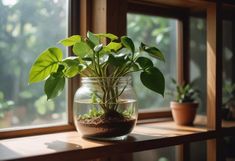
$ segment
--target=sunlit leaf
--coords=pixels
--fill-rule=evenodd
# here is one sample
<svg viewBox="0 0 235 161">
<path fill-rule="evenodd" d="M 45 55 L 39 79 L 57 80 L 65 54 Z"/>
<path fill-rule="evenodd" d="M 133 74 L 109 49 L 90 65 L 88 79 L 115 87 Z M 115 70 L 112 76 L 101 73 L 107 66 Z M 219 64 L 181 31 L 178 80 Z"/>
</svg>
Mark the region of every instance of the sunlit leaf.
<svg viewBox="0 0 235 161">
<path fill-rule="evenodd" d="M 46 79 L 51 73 L 56 72 L 59 66 L 59 62 L 62 61 L 63 54 L 61 50 L 61 49 L 53 47 L 54 48 L 50 48 L 42 52 L 41 54 L 36 60 L 32 66 L 29 75 L 29 83 L 33 83 L 41 81 Z"/>
<path fill-rule="evenodd" d="M 81 58 L 82 58 L 93 53 L 93 52 L 89 45 L 85 42 L 81 42 L 79 43 L 75 43 L 73 47 L 73 50 L 74 54 Z"/>
<path fill-rule="evenodd" d="M 75 44 L 76 43 L 81 42 L 81 36 L 79 35 L 74 35 L 72 36 L 67 38 L 59 41 L 59 43 L 60 43 L 65 46 L 71 46 Z"/>
<path fill-rule="evenodd" d="M 103 37 L 108 38 L 112 41 L 115 40 L 119 39 L 118 38 L 116 35 L 109 33 L 103 33 L 99 34 L 94 34 L 97 36 L 101 38 Z"/>
<path fill-rule="evenodd" d="M 122 44 L 120 43 L 115 42 L 111 42 L 107 45 L 107 49 L 108 48 L 113 51 L 117 52 L 118 50 L 122 48 Z"/>
<path fill-rule="evenodd" d="M 65 71 L 64 74 L 67 78 L 71 78 L 77 75 L 79 72 L 80 71 L 78 66 L 72 66 L 68 67 Z"/>
<path fill-rule="evenodd" d="M 99 44 L 99 37 L 98 37 L 94 34 L 92 32 L 88 31 L 87 33 L 87 37 L 90 41 L 90 43 L 91 41 L 94 46 L 95 46 Z"/>
<path fill-rule="evenodd" d="M 69 78 L 73 77 L 78 74 L 81 70 L 82 69 L 81 65 L 82 66 L 79 61 L 78 58 L 73 58 L 75 59 L 67 59 L 63 60 L 63 62 L 66 67 L 64 71 L 64 75 Z"/>
<path fill-rule="evenodd" d="M 111 51 L 108 47 L 104 46 L 103 47 L 102 49 L 99 53 L 99 55 L 102 56 L 108 54 L 112 53 L 111 52 Z"/>
<path fill-rule="evenodd" d="M 75 66 L 79 64 L 79 59 L 76 57 L 69 57 L 65 59 L 64 58 L 63 63 L 67 66 Z"/>
</svg>

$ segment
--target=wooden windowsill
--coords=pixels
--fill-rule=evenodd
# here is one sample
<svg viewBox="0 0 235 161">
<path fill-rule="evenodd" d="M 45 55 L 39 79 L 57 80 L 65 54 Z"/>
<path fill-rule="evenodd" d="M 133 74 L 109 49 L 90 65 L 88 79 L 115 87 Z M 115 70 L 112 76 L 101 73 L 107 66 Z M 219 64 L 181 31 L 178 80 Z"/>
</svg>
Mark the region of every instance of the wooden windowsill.
<svg viewBox="0 0 235 161">
<path fill-rule="evenodd" d="M 178 126 L 172 121 L 168 121 L 166 122 L 158 122 L 146 123 L 138 124 L 131 134 L 123 141 L 109 142 L 88 140 L 83 138 L 75 131 L 66 132 L 33 136 L 0 140 L 0 160 L 26 160 L 24 161 L 33 160 L 54 160 L 52 161 L 61 160 L 59 161 L 68 160 L 83 160 L 102 157 L 110 156 L 121 153 L 126 153 L 154 149 L 162 147 L 171 146 L 194 141 L 198 141 L 213 138 L 217 135 L 215 131 L 206 129 L 204 125 L 196 122 L 194 126 Z"/>
</svg>

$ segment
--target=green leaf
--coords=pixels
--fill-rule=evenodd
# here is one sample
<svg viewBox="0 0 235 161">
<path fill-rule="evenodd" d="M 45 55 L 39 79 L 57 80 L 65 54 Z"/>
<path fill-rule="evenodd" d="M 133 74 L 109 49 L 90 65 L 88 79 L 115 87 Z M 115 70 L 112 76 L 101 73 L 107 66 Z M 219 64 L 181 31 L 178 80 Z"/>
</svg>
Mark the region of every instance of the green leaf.
<svg viewBox="0 0 235 161">
<path fill-rule="evenodd" d="M 162 94 L 160 95 L 164 96 L 165 84 L 165 80 L 163 75 L 159 69 L 155 67 L 153 67 L 141 73 L 140 77 L 141 81 L 145 87 L 146 86 L 149 89 L 156 92 L 157 93 Z"/>
<path fill-rule="evenodd" d="M 75 57 L 74 59 L 70 58 L 72 59 L 66 59 L 62 62 L 64 63 L 66 67 L 64 71 L 64 75 L 69 78 L 76 76 L 77 74 L 81 72 L 82 69 L 84 69 L 84 67 L 81 63 L 80 65 L 78 58 Z"/>
<path fill-rule="evenodd" d="M 59 43 L 60 43 L 65 46 L 71 46 L 75 44 L 76 43 L 81 42 L 81 36 L 79 35 L 74 35 L 72 36 L 67 38 L 59 41 Z"/>
<path fill-rule="evenodd" d="M 98 44 L 100 45 L 96 45 L 94 48 L 94 51 L 98 53 L 100 51 L 103 49 L 103 44 Z"/>
<path fill-rule="evenodd" d="M 152 56 L 162 61 L 166 61 L 165 60 L 164 56 L 160 50 L 155 47 L 150 47 L 145 50 L 145 51 L 151 55 Z"/>
<path fill-rule="evenodd" d="M 119 38 L 115 35 L 110 33 L 102 33 L 100 34 L 94 34 L 97 36 L 101 38 L 103 37 L 108 38 L 112 41 L 116 40 Z"/>
<path fill-rule="evenodd" d="M 125 55 L 121 56 L 115 56 L 111 54 L 110 54 L 108 59 L 108 63 L 109 63 L 113 65 L 118 67 L 119 65 L 119 67 L 123 65 L 128 63 L 128 60 L 127 60 Z"/>
<path fill-rule="evenodd" d="M 121 39 L 122 44 L 128 49 L 131 50 L 131 51 L 134 55 L 135 49 L 135 48 L 134 44 L 132 40 L 126 36 L 122 36 Z"/>
<path fill-rule="evenodd" d="M 63 62 L 63 64 L 64 62 L 66 66 L 76 66 L 80 63 L 78 57 L 68 57 L 64 59 Z"/>
<path fill-rule="evenodd" d="M 122 48 L 122 44 L 121 43 L 111 42 L 107 45 L 107 49 L 108 48 L 112 51 L 118 52 L 117 51 Z"/>
<path fill-rule="evenodd" d="M 46 81 L 44 87 L 44 92 L 45 92 L 47 96 L 47 100 L 51 99 L 59 95 L 60 95 L 64 88 L 65 82 L 65 78 L 63 77 L 56 77 L 53 75 L 51 75 Z"/>
<path fill-rule="evenodd" d="M 104 46 L 103 47 L 102 49 L 99 53 L 99 55 L 102 56 L 108 54 L 112 53 L 111 52 L 111 51 L 108 47 Z"/>
<path fill-rule="evenodd" d="M 75 43 L 73 47 L 73 51 L 75 55 L 79 56 L 81 58 L 85 57 L 85 56 L 93 54 L 93 52 L 89 45 L 85 42 L 81 42 L 79 43 Z"/>
<path fill-rule="evenodd" d="M 149 59 L 145 57 L 138 57 L 136 61 L 140 66 L 141 68 L 146 69 L 152 67 L 153 67 L 153 62 Z"/>
<path fill-rule="evenodd" d="M 140 70 L 139 66 L 135 63 L 133 63 L 131 67 L 131 71 L 136 72 L 134 71 L 139 71 Z"/>
<path fill-rule="evenodd" d="M 64 75 L 69 78 L 71 78 L 77 75 L 80 71 L 80 70 L 79 66 L 71 66 L 69 67 L 65 70 Z"/>
<path fill-rule="evenodd" d="M 30 70 L 29 77 L 29 83 L 35 83 L 46 79 L 51 73 L 56 72 L 59 66 L 59 62 L 62 61 L 63 54 L 61 49 L 54 47 L 52 48 L 50 48 L 42 52 L 41 54 L 36 60 L 32 66 Z"/>
<path fill-rule="evenodd" d="M 83 70 L 87 67 L 85 65 L 81 64 L 77 65 L 74 65 L 67 67 L 65 71 L 64 70 L 64 75 L 69 78 L 71 78 L 82 72 L 82 70 Z"/>
<path fill-rule="evenodd" d="M 164 62 L 165 60 L 164 56 L 160 50 L 158 48 L 154 47 L 149 47 L 147 46 L 143 43 L 141 43 L 140 47 L 140 51 L 144 51 L 148 53 L 149 55 L 158 59 L 159 60 L 160 60 Z"/>
<path fill-rule="evenodd" d="M 95 46 L 99 44 L 99 37 L 98 37 L 94 34 L 92 32 L 88 31 L 87 34 L 87 36 L 90 41 L 91 43 L 92 41 L 93 46 Z"/>
</svg>

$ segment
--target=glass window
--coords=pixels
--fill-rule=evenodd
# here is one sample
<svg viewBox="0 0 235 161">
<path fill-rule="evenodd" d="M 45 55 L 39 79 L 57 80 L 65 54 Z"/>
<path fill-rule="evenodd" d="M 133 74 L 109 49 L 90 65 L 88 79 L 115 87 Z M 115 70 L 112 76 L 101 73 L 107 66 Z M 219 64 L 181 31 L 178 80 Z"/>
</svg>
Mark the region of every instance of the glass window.
<svg viewBox="0 0 235 161">
<path fill-rule="evenodd" d="M 206 92 L 206 81 L 207 75 L 206 70 L 207 72 L 206 61 L 206 20 L 202 18 L 191 17 L 190 20 L 190 80 L 193 84 L 196 89 L 200 91 L 199 94 L 199 103 L 199 107 L 198 111 L 201 115 L 206 113 L 206 100 L 205 98 L 207 97 Z"/>
<path fill-rule="evenodd" d="M 161 70 L 165 76 L 166 84 L 166 92 L 174 88 L 172 85 L 171 78 L 176 79 L 176 57 L 177 53 L 176 46 L 176 26 L 177 20 L 175 19 L 159 17 L 160 16 L 151 16 L 147 15 L 127 13 L 127 33 L 129 37 L 131 37 L 136 45 L 142 42 L 157 47 L 164 53 L 166 61 L 165 63 L 154 60 L 154 62 Z M 165 94 L 164 98 L 157 94 L 151 91 L 144 87 L 140 81 L 139 77 L 139 73 L 133 74 L 134 79 L 134 85 L 139 101 L 139 105 L 140 109 L 148 108 L 165 107 L 169 107 L 169 103 L 172 99 L 170 95 Z"/>
<path fill-rule="evenodd" d="M 0 112 L 0 130 L 7 128 L 49 124 L 66 123 L 67 118 L 66 115 L 66 104 L 65 93 L 60 97 L 54 100 L 47 101 L 43 91 L 43 87 L 44 83 L 38 84 L 28 85 L 28 73 L 33 62 L 38 55 L 49 46 L 57 43 L 61 39 L 67 36 L 68 18 L 68 0 L 39 0 L 35 1 L 29 0 L 0 0 L 0 62 Z"/>
<path fill-rule="evenodd" d="M 222 119 L 229 121 L 235 121 L 235 76 L 234 72 L 235 66 L 234 64 L 235 58 L 234 50 L 235 52 L 234 43 L 234 38 L 235 34 L 234 25 L 235 25 L 234 21 L 224 20 L 223 23 L 223 60 L 222 58 L 223 63 L 222 82 L 222 109 Z"/>
</svg>

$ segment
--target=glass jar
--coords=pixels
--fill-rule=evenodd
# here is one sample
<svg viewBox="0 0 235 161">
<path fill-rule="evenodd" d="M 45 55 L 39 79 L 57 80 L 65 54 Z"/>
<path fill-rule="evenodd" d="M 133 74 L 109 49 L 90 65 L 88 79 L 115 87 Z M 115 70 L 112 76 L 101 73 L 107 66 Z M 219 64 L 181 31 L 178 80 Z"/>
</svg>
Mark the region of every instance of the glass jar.
<svg viewBox="0 0 235 161">
<path fill-rule="evenodd" d="M 116 78 L 112 77 L 99 78 L 97 77 L 85 77 L 81 79 L 81 86 L 76 92 L 74 98 L 74 120 L 77 131 L 81 133 L 83 137 L 93 138 L 98 139 L 123 137 L 130 133 L 136 124 L 138 111 L 137 110 L 137 99 L 136 94 L 132 87 L 132 80 L 130 76 Z"/>
</svg>

